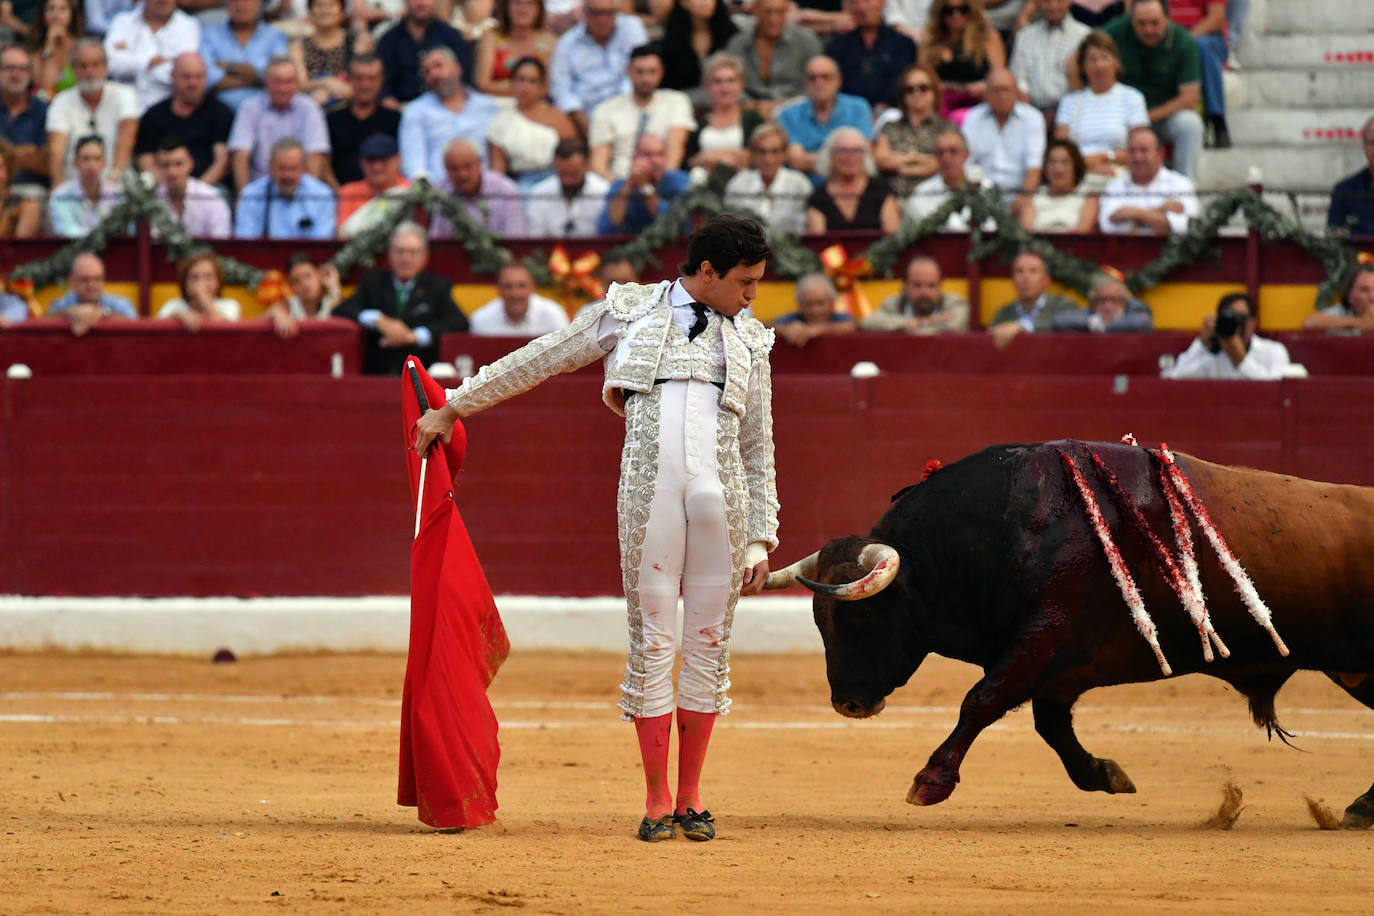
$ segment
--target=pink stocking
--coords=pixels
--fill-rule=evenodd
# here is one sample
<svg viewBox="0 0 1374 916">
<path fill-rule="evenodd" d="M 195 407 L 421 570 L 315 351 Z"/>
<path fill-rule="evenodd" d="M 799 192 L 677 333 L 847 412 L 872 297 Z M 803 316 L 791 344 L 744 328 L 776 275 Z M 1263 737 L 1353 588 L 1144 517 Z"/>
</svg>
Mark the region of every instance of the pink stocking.
<svg viewBox="0 0 1374 916">
<path fill-rule="evenodd" d="M 668 713 L 655 717 L 634 719 L 645 775 L 647 791 L 646 802 L 646 816 L 656 819 L 672 809 L 672 798 L 668 783 L 668 762 L 672 714 Z"/>
<path fill-rule="evenodd" d="M 703 810 L 700 798 L 699 782 L 716 714 L 688 711 L 680 707 L 676 710 L 680 743 L 679 748 L 678 787 L 676 813 L 683 814 L 689 807 L 697 811 Z"/>
</svg>

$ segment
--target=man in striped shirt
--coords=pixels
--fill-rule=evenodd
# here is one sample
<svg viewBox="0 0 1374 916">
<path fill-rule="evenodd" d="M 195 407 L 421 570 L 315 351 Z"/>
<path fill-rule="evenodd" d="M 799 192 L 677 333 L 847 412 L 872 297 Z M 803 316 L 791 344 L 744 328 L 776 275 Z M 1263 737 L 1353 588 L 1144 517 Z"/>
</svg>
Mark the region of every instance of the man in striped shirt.
<svg viewBox="0 0 1374 916">
<path fill-rule="evenodd" d="M 1059 101 L 1071 88 L 1068 75 L 1069 68 L 1073 66 L 1078 48 L 1092 30 L 1068 15 L 1071 0 L 1039 0 L 1040 17 L 1020 31 L 1017 35 L 1010 63 L 1010 68 L 1021 89 L 1027 93 L 1030 103 L 1041 110 L 1052 123 L 1053 113 Z"/>
</svg>

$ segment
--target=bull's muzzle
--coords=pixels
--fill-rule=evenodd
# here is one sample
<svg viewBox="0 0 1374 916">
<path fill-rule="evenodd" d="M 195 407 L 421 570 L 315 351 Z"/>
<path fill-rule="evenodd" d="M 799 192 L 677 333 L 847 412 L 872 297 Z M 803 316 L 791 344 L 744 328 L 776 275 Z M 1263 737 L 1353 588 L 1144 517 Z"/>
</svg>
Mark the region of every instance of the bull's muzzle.
<svg viewBox="0 0 1374 916">
<path fill-rule="evenodd" d="M 843 716 L 850 718 L 866 718 L 874 716 L 881 712 L 885 707 L 885 699 L 880 699 L 871 707 L 856 700 L 850 699 L 848 700 L 832 700 L 832 705 L 836 712 Z"/>
</svg>

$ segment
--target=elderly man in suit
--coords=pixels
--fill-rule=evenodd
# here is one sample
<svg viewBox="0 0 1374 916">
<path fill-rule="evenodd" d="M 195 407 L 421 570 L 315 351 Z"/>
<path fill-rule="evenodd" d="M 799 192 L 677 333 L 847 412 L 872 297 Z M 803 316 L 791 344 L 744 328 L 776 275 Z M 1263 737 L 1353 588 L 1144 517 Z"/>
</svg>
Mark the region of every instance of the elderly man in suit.
<svg viewBox="0 0 1374 916">
<path fill-rule="evenodd" d="M 467 331 L 467 319 L 453 300 L 450 281 L 425 271 L 429 253 L 425 230 L 413 222 L 402 222 L 392 233 L 388 251 L 390 270 L 366 272 L 352 296 L 334 309 L 333 316 L 352 319 L 367 330 L 364 355 L 364 373 L 399 375 L 407 354 L 415 353 L 425 365 L 438 360 L 440 338 L 444 333 Z"/>
</svg>

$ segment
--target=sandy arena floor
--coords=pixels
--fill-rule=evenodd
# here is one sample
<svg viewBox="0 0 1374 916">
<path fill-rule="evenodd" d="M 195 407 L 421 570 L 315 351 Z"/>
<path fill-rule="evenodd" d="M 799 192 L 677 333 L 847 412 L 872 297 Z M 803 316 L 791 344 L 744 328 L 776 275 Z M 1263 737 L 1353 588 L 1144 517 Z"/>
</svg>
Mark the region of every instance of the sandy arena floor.
<svg viewBox="0 0 1374 916">
<path fill-rule="evenodd" d="M 0 655 L 0 913 L 341 911 L 392 912 L 669 913 L 692 905 L 694 913 L 1124 912 L 1370 912 L 1374 833 L 1318 830 L 1303 797 L 1323 799 L 1338 813 L 1374 779 L 1374 716 L 1316 675 L 1298 678 L 1279 696 L 1281 719 L 1307 754 L 1267 742 L 1248 720 L 1244 702 L 1217 681 L 1199 677 L 1090 694 L 1079 707 L 1079 734 L 1091 752 L 1117 759 L 1141 789 L 1137 796 L 1078 792 L 1032 729 L 1028 709 L 1010 715 L 976 742 L 951 800 L 926 810 L 903 803 L 912 776 L 955 722 L 955 707 L 977 672 L 960 664 L 932 659 L 874 721 L 848 723 L 829 710 L 820 657 L 748 657 L 736 659 L 736 711 L 719 725 L 703 787 L 721 833 L 717 842 L 642 844 L 632 836 L 644 795 L 632 732 L 613 712 L 621 660 L 609 655 L 530 653 L 514 656 L 492 687 L 503 747 L 499 823 L 460 835 L 435 835 L 394 804 L 398 701 L 405 659 L 391 656 L 319 656 L 249 660 L 222 666 L 184 659 Z M 1246 808 L 1230 832 L 1199 826 L 1218 809 L 1228 778 L 1243 789 Z"/>
</svg>

